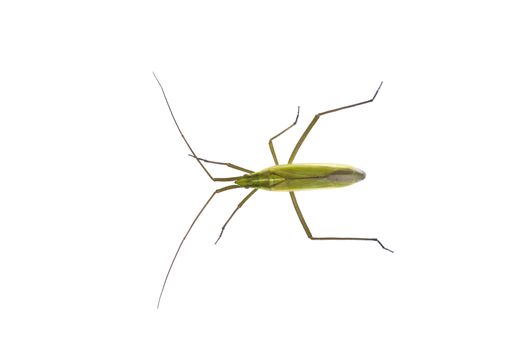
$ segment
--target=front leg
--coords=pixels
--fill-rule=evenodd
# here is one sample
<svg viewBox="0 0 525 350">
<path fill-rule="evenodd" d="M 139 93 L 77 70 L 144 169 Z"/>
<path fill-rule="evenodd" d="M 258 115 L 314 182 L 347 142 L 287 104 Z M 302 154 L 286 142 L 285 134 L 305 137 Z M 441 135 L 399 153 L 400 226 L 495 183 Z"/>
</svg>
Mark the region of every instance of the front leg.
<svg viewBox="0 0 525 350">
<path fill-rule="evenodd" d="M 200 161 L 213 164 L 224 165 L 233 169 L 248 173 L 252 173 L 254 172 L 250 170 L 236 165 L 231 163 L 220 162 L 207 160 L 199 157 L 195 157 L 193 154 L 189 154 L 189 156 L 195 158 Z"/>
</svg>

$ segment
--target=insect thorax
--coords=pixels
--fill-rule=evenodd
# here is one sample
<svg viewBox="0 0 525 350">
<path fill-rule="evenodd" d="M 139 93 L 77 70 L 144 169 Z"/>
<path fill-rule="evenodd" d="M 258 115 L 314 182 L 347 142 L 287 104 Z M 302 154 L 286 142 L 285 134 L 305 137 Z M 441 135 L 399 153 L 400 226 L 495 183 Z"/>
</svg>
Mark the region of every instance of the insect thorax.
<svg viewBox="0 0 525 350">
<path fill-rule="evenodd" d="M 269 171 L 266 170 L 258 172 L 252 174 L 246 175 L 235 181 L 237 185 L 247 188 L 270 189 L 274 186 L 286 180 L 282 177 L 274 174 Z"/>
</svg>

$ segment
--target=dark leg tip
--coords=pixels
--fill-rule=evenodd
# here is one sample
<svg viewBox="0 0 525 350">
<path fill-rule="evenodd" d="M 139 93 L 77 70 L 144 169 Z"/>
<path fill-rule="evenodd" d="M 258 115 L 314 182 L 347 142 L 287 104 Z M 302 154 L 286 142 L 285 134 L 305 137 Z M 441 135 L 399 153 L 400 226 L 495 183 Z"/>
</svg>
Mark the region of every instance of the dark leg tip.
<svg viewBox="0 0 525 350">
<path fill-rule="evenodd" d="M 221 232 L 219 236 L 215 242 L 215 246 L 221 238 L 223 234 L 225 227 L 226 226 L 223 226 Z"/>
<path fill-rule="evenodd" d="M 392 253 L 394 253 L 394 251 L 385 247 L 377 238 L 376 240 L 381 247 L 386 250 Z"/>
</svg>

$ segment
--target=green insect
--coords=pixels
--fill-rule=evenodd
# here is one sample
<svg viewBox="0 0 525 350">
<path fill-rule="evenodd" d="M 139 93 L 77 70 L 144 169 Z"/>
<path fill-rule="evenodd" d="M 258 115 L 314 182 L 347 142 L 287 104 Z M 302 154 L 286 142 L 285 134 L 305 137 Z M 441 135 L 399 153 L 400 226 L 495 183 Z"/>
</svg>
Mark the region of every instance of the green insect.
<svg viewBox="0 0 525 350">
<path fill-rule="evenodd" d="M 299 139 L 290 156 L 287 164 L 279 164 L 273 145 L 273 140 L 295 126 L 298 120 L 300 108 L 298 107 L 297 115 L 294 122 L 289 126 L 269 140 L 269 146 L 275 165 L 257 172 L 229 163 L 210 161 L 197 156 L 183 134 L 175 118 L 163 88 L 155 73 L 153 74 L 161 89 L 171 115 L 180 134 L 190 151 L 190 155 L 198 162 L 210 179 L 216 182 L 233 182 L 235 183 L 215 190 L 198 213 L 194 219 L 179 245 L 168 270 L 159 297 L 157 307 L 159 307 L 168 277 L 172 269 L 175 260 L 184 242 L 195 223 L 214 196 L 219 193 L 234 189 L 242 188 L 251 189 L 247 196 L 241 201 L 224 224 L 216 243 L 220 240 L 225 228 L 237 211 L 260 189 L 271 191 L 284 191 L 289 192 L 291 200 L 300 221 L 309 239 L 314 240 L 346 240 L 375 241 L 384 249 L 393 253 L 393 251 L 387 248 L 376 238 L 338 237 L 314 237 L 311 232 L 301 212 L 294 192 L 303 190 L 344 187 L 365 179 L 365 174 L 362 170 L 348 165 L 332 164 L 292 164 L 298 151 L 306 138 L 321 116 L 331 113 L 372 102 L 377 95 L 382 85 L 382 81 L 371 99 L 361 102 L 333 109 L 319 113 L 315 116 Z M 209 163 L 223 165 L 247 173 L 241 176 L 224 178 L 219 178 L 212 176 L 203 163 Z"/>
</svg>

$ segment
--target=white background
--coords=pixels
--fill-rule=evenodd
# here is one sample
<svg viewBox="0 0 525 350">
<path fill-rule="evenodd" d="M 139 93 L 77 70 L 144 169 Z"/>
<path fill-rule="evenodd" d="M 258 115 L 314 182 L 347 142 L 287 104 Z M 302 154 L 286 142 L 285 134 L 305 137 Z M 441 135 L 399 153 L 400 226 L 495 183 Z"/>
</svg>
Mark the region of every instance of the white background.
<svg viewBox="0 0 525 350">
<path fill-rule="evenodd" d="M 97 2 L 3 2 L 0 9 L 1 54 L 0 59 L 0 349 L 524 349 L 524 195 L 523 16 L 517 2 L 457 1 L 335 1 L 311 2 L 289 1 Z M 281 162 L 286 160 L 299 136 L 315 113 L 370 98 L 381 80 L 385 83 L 374 103 L 321 118 L 302 147 L 295 161 L 348 163 L 367 171 L 366 181 L 344 189 L 296 194 L 312 231 L 318 235 L 376 236 L 396 253 L 388 253 L 372 242 L 315 242 L 307 239 L 286 193 L 257 192 L 236 215 L 217 246 L 213 244 L 225 220 L 247 192 L 241 189 L 218 195 L 192 230 L 172 273 L 159 311 L 155 304 L 169 261 L 188 226 L 215 186 L 191 158 L 170 117 L 151 70 L 162 80 L 182 129 L 198 154 L 211 160 L 231 162 L 257 171 L 272 164 L 267 140 L 292 122 L 299 104 L 302 108 L 298 126 L 274 142 Z M 215 175 L 234 176 L 238 172 L 213 166 Z"/>
</svg>

